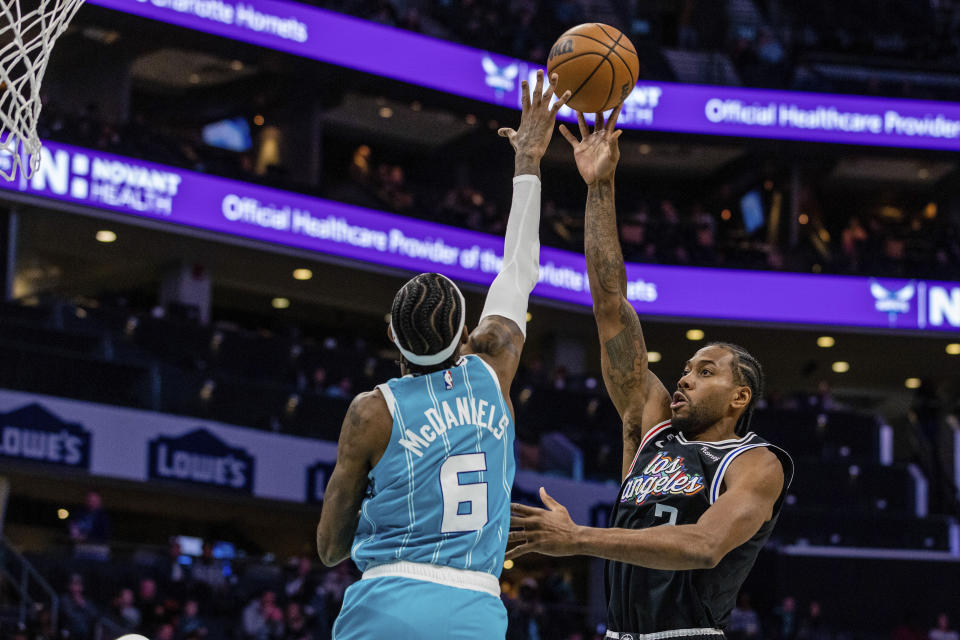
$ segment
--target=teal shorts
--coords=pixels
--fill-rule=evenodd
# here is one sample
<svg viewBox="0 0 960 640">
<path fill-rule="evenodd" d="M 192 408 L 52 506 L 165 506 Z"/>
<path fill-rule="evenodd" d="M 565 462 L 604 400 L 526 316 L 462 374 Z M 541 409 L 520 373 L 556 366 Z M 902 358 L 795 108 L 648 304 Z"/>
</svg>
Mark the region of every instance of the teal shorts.
<svg viewBox="0 0 960 640">
<path fill-rule="evenodd" d="M 507 625 L 506 609 L 500 599 L 488 593 L 448 586 L 410 578 L 385 576 L 358 581 L 346 590 L 342 609 L 333 627 L 333 640 L 491 640 L 505 637 Z"/>
</svg>

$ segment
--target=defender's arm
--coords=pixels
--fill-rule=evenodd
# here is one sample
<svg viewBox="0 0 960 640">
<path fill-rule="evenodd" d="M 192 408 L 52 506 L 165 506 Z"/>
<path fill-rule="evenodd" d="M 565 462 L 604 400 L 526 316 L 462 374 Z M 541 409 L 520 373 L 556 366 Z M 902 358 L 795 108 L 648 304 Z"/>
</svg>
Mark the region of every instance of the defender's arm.
<svg viewBox="0 0 960 640">
<path fill-rule="evenodd" d="M 351 403 L 343 423 L 337 447 L 337 462 L 326 487 L 320 520 L 317 529 L 317 548 L 320 559 L 327 566 L 334 566 L 350 556 L 351 543 L 358 525 L 361 505 L 368 483 L 367 475 L 382 455 L 389 441 L 392 428 L 392 419 L 381 392 L 375 391 L 358 394 Z"/>
</svg>

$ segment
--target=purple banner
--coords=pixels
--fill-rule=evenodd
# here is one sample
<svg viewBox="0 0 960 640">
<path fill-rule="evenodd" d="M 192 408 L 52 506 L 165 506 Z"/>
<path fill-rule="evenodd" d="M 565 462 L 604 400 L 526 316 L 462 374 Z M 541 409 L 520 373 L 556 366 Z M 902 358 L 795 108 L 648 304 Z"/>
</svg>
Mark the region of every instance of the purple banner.
<svg viewBox="0 0 960 640">
<path fill-rule="evenodd" d="M 88 0 L 92 4 L 422 86 L 486 102 L 519 108 L 519 81 L 536 74 L 537 65 L 292 2 L 272 0 Z M 960 150 L 960 104 L 652 82 L 643 81 L 627 99 L 620 123 L 626 128 L 726 136 L 767 138 L 864 145 Z M 572 121 L 573 113 L 565 107 L 559 117 Z"/>
<path fill-rule="evenodd" d="M 502 238 L 334 202 L 57 143 L 44 143 L 40 168 L 31 179 L 10 183 L 0 180 L 0 188 L 171 223 L 413 271 L 439 271 L 455 279 L 485 285 L 491 282 L 502 264 Z M 639 313 L 647 315 L 782 323 L 946 331 L 960 331 L 960 283 L 896 280 L 627 264 L 628 297 Z M 591 305 L 583 255 L 543 247 L 537 296 L 582 305 Z M 0 168 L 11 159 L 0 155 Z"/>
</svg>

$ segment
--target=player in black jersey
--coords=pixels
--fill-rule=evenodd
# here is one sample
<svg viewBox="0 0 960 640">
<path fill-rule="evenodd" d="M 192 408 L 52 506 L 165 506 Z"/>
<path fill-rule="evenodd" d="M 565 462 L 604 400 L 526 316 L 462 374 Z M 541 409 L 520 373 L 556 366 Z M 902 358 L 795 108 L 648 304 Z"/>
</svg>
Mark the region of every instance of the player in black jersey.
<svg viewBox="0 0 960 640">
<path fill-rule="evenodd" d="M 599 331 L 603 375 L 607 390 L 622 419 L 622 484 L 608 530 L 575 525 L 564 508 L 540 488 L 546 510 L 514 504 L 507 559 L 533 551 L 553 556 L 588 555 L 607 559 L 608 637 L 624 640 L 657 640 L 721 636 L 739 589 L 772 530 L 794 471 L 787 453 L 748 431 L 754 403 L 762 395 L 763 375 L 760 363 L 739 346 L 719 342 L 700 349 L 684 364 L 683 373 L 672 396 L 648 367 L 647 352 L 638 316 L 626 298 L 626 276 L 617 231 L 614 201 L 614 174 L 619 157 L 617 121 L 619 108 L 605 125 L 599 113 L 592 134 L 579 113 L 580 141 L 561 125 L 560 131 L 573 147 L 577 167 L 588 186 L 585 249 L 594 312 Z M 697 283 L 691 276 L 690 293 L 695 296 Z"/>
</svg>

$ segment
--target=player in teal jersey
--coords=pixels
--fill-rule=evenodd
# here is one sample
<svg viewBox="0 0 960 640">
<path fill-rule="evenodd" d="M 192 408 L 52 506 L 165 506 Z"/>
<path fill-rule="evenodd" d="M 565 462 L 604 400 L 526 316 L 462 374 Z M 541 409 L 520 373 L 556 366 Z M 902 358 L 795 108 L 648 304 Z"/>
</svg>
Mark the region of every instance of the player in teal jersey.
<svg viewBox="0 0 960 640">
<path fill-rule="evenodd" d="M 388 335 L 401 351 L 401 376 L 354 398 L 339 436 L 337 463 L 326 489 L 316 542 L 321 560 L 330 567 L 350 556 L 363 572 L 363 579 L 349 588 L 333 631 L 336 640 L 383 638 L 473 640 L 505 637 L 507 615 L 499 597 L 499 581 L 509 529 L 510 494 L 515 468 L 513 456 L 514 424 L 509 392 L 524 342 L 528 297 L 538 280 L 540 199 L 539 163 L 552 137 L 557 112 L 570 95 L 568 91 L 551 105 L 556 75 L 545 92 L 540 71 L 531 97 L 527 83 L 522 82 L 522 114 L 519 129 L 500 129 L 515 150 L 514 196 L 505 236 L 504 264 L 489 290 L 477 329 L 467 332 L 465 301 L 455 283 L 438 273 L 419 274 L 404 285 L 394 298 Z"/>
</svg>

